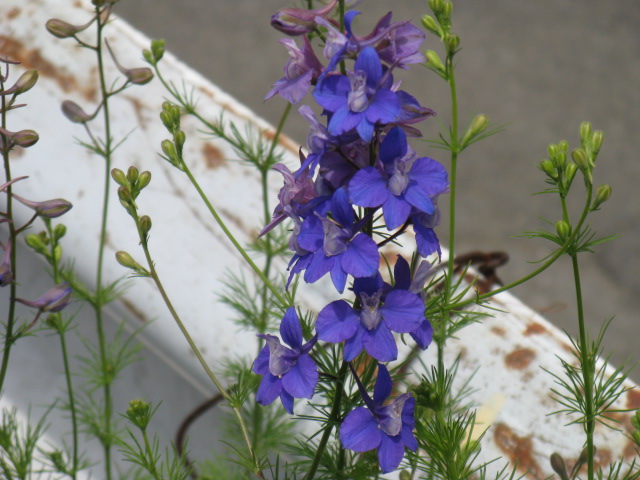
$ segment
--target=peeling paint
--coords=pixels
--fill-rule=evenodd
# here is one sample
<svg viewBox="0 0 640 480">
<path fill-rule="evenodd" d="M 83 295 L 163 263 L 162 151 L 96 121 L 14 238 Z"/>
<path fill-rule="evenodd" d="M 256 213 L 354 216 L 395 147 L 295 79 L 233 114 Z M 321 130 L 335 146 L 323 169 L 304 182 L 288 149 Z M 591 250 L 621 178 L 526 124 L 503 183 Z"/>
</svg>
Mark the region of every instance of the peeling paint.
<svg viewBox="0 0 640 480">
<path fill-rule="evenodd" d="M 536 352 L 529 348 L 517 348 L 517 349 L 508 354 L 505 358 L 505 363 L 508 368 L 516 369 L 521 370 L 527 367 L 533 360 L 536 356 Z"/>
<path fill-rule="evenodd" d="M 544 476 L 538 463 L 534 458 L 533 443 L 531 436 L 519 437 L 506 423 L 498 423 L 495 427 L 495 441 L 501 451 L 508 456 L 512 464 L 517 464 L 518 471 L 532 475 L 536 479 L 542 479 Z"/>
<path fill-rule="evenodd" d="M 202 151 L 203 156 L 205 161 L 206 167 L 210 169 L 215 169 L 226 163 L 225 157 L 222 151 L 209 142 L 208 142 L 203 144 Z"/>
</svg>

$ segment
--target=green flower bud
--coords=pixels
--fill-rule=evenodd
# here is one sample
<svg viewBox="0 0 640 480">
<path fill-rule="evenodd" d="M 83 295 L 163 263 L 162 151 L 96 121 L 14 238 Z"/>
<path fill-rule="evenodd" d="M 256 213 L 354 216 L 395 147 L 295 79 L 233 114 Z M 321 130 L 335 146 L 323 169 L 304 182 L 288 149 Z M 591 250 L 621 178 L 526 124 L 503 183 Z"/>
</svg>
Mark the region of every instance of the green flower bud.
<svg viewBox="0 0 640 480">
<path fill-rule="evenodd" d="M 611 197 L 612 191 L 611 187 L 607 184 L 603 184 L 598 187 L 595 195 L 595 199 L 593 203 L 592 210 L 595 210 L 599 208 L 601 204 L 605 202 Z"/>
<path fill-rule="evenodd" d="M 143 235 L 147 235 L 150 230 L 152 226 L 152 223 L 150 217 L 146 215 L 143 215 L 139 220 L 140 229 L 141 229 Z"/>
<path fill-rule="evenodd" d="M 539 165 L 538 165 L 541 170 L 545 172 L 548 176 L 555 179 L 557 176 L 557 171 L 554 165 L 550 160 L 546 159 L 542 161 L 541 161 Z"/>
<path fill-rule="evenodd" d="M 425 54 L 428 66 L 441 76 L 444 78 L 446 75 L 446 71 L 444 66 L 438 54 L 433 50 L 427 50 Z"/>
<path fill-rule="evenodd" d="M 143 85 L 149 83 L 153 79 L 154 75 L 151 69 L 144 67 L 134 68 L 128 69 L 123 72 L 130 84 Z"/>
<path fill-rule="evenodd" d="M 148 171 L 145 171 L 141 172 L 138 178 L 137 187 L 140 192 L 143 189 L 150 183 L 151 179 L 151 173 Z"/>
<path fill-rule="evenodd" d="M 51 19 L 46 22 L 45 27 L 49 33 L 59 38 L 69 38 L 74 36 L 78 33 L 83 30 L 82 26 L 76 26 L 62 20 L 56 19 Z"/>
<path fill-rule="evenodd" d="M 135 184 L 138 178 L 139 174 L 139 173 L 138 169 L 134 166 L 130 166 L 128 170 L 126 175 L 127 179 L 131 185 Z"/>
<path fill-rule="evenodd" d="M 153 412 L 151 404 L 140 399 L 135 399 L 129 402 L 129 407 L 126 412 L 126 416 L 132 424 L 142 430 L 146 429 L 151 419 Z"/>
<path fill-rule="evenodd" d="M 119 199 L 123 204 L 123 205 L 127 206 L 133 201 L 130 189 L 126 186 L 120 186 L 117 191 Z"/>
<path fill-rule="evenodd" d="M 53 232 L 54 238 L 56 241 L 59 240 L 65 236 L 67 231 L 67 227 L 63 224 L 60 224 L 56 225 Z"/>
<path fill-rule="evenodd" d="M 453 55 L 457 50 L 459 46 L 460 42 L 459 36 L 458 36 L 454 34 L 447 34 L 444 39 L 445 46 L 449 55 Z"/>
<path fill-rule="evenodd" d="M 144 267 L 134 260 L 132 256 L 128 253 L 123 251 L 118 251 L 115 255 L 116 261 L 121 265 L 132 270 L 138 274 L 147 276 L 149 275 L 147 271 Z"/>
<path fill-rule="evenodd" d="M 580 126 L 580 138 L 582 146 L 586 149 L 588 145 L 589 145 L 591 141 L 592 131 L 592 126 L 590 122 L 582 122 Z"/>
<path fill-rule="evenodd" d="M 568 142 L 565 140 L 563 140 L 558 143 L 559 150 L 566 153 L 567 151 L 568 153 L 569 146 Z"/>
<path fill-rule="evenodd" d="M 578 168 L 576 164 L 571 162 L 565 164 L 564 171 L 564 183 L 565 191 L 569 191 L 568 190 L 577 172 Z"/>
<path fill-rule="evenodd" d="M 411 476 L 410 472 L 406 471 L 407 470 L 402 470 L 399 475 L 399 480 L 411 480 L 412 477 Z"/>
<path fill-rule="evenodd" d="M 437 14 L 442 11 L 444 4 L 444 0 L 429 0 L 428 5 L 429 3 L 429 8 L 435 13 Z"/>
<path fill-rule="evenodd" d="M 13 133 L 11 136 L 11 139 L 14 145 L 19 146 L 23 148 L 27 148 L 33 145 L 38 142 L 39 138 L 38 133 L 33 130 L 24 130 Z"/>
<path fill-rule="evenodd" d="M 442 30 L 433 17 L 429 15 L 424 15 L 421 20 L 423 27 L 437 36 L 441 38 L 443 34 Z"/>
<path fill-rule="evenodd" d="M 588 159 L 587 154 L 585 150 L 581 148 L 577 148 L 572 151 L 572 158 L 577 166 L 578 166 L 585 176 L 590 183 L 592 182 L 591 165 Z"/>
<path fill-rule="evenodd" d="M 31 89 L 36 83 L 38 79 L 38 74 L 37 70 L 28 70 L 22 74 L 14 85 L 10 89 L 5 91 L 5 95 L 10 93 L 16 95 L 21 94 Z"/>
<path fill-rule="evenodd" d="M 164 55 L 165 49 L 165 39 L 153 39 L 151 45 L 151 51 L 156 62 L 160 61 Z"/>
<path fill-rule="evenodd" d="M 487 128 L 488 124 L 488 118 L 483 114 L 479 114 L 472 120 L 471 124 L 463 136 L 460 143 L 462 147 L 467 146 L 468 142 L 478 135 L 482 133 Z"/>
<path fill-rule="evenodd" d="M 184 132 L 185 131 L 179 130 L 174 134 L 174 142 L 178 148 L 179 151 L 181 152 L 184 144 L 186 140 L 186 136 Z"/>
<path fill-rule="evenodd" d="M 37 252 L 43 254 L 47 249 L 47 245 L 45 241 L 40 234 L 29 234 L 25 236 L 25 241 L 28 246 Z"/>
<path fill-rule="evenodd" d="M 554 144 L 550 144 L 548 147 L 548 155 L 552 162 L 556 156 L 557 156 L 559 152 L 559 148 L 558 145 Z"/>
<path fill-rule="evenodd" d="M 161 143 L 161 148 L 163 152 L 166 156 L 169 162 L 174 166 L 179 167 L 180 165 L 180 160 L 178 156 L 173 143 L 169 140 L 163 140 Z"/>
<path fill-rule="evenodd" d="M 448 19 L 450 19 L 452 14 L 453 5 L 450 1 L 446 1 L 443 5 L 442 10 L 442 17 Z"/>
<path fill-rule="evenodd" d="M 56 245 L 53 250 L 53 259 L 55 264 L 59 263 L 62 257 L 62 249 L 61 245 Z"/>
<path fill-rule="evenodd" d="M 571 228 L 567 222 L 563 220 L 559 220 L 555 225 L 555 228 L 558 235 L 562 240 L 568 238 L 571 232 Z"/>
<path fill-rule="evenodd" d="M 604 135 L 603 131 L 599 130 L 598 130 L 594 132 L 593 133 L 591 139 L 591 146 L 594 158 L 597 156 L 600 150 L 604 140 Z"/>
<path fill-rule="evenodd" d="M 129 186 L 129 183 L 127 177 L 123 171 L 117 168 L 113 168 L 111 172 L 111 175 L 114 181 L 119 185 L 127 187 Z"/>
</svg>

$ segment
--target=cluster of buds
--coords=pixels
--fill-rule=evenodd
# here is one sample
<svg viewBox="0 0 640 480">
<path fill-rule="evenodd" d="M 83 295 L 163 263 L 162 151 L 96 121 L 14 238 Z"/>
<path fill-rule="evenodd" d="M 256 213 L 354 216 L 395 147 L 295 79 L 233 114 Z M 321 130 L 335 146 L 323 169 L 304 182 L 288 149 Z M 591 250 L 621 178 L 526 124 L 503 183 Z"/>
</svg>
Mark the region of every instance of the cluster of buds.
<svg viewBox="0 0 640 480">
<path fill-rule="evenodd" d="M 162 110 L 160 114 L 160 119 L 167 130 L 172 136 L 172 140 L 166 139 L 161 142 L 161 149 L 163 153 L 161 157 L 180 170 L 184 170 L 183 155 L 183 149 L 186 138 L 186 134 L 180 129 L 181 117 L 181 107 L 166 101 L 162 103 Z"/>
</svg>

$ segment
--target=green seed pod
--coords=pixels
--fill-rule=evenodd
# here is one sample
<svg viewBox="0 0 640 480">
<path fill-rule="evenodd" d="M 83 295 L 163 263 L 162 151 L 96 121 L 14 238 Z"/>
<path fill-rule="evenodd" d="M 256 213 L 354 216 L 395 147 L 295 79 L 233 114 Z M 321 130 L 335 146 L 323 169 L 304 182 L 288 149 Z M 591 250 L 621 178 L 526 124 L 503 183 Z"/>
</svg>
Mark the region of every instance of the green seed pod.
<svg viewBox="0 0 640 480">
<path fill-rule="evenodd" d="M 128 187 L 129 186 L 129 182 L 126 175 L 125 175 L 123 171 L 117 168 L 113 168 L 111 172 L 111 175 L 114 181 L 119 185 Z"/>
</svg>

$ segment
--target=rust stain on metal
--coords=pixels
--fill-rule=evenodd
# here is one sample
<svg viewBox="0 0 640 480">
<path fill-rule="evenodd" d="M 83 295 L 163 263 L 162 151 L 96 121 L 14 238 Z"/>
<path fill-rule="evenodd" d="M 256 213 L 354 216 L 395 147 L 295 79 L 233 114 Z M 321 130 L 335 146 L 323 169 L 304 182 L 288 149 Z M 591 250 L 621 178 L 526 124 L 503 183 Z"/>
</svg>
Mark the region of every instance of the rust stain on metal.
<svg viewBox="0 0 640 480">
<path fill-rule="evenodd" d="M 17 7 L 13 7 L 7 14 L 7 18 L 10 20 L 12 20 L 16 18 L 21 12 L 21 10 Z"/>
<path fill-rule="evenodd" d="M 640 448 L 633 441 L 629 440 L 628 440 L 624 450 L 623 453 L 624 458 L 631 458 L 640 455 Z"/>
<path fill-rule="evenodd" d="M 137 122 L 144 130 L 147 125 L 147 120 L 143 114 L 145 108 L 145 104 L 138 98 L 133 96 L 126 96 L 127 100 L 131 103 L 132 107 L 133 107 Z"/>
<path fill-rule="evenodd" d="M 215 169 L 219 167 L 224 164 L 226 160 L 224 155 L 221 150 L 216 147 L 210 143 L 205 143 L 202 148 L 202 153 L 204 156 L 206 166 L 210 169 Z"/>
<path fill-rule="evenodd" d="M 87 99 L 92 100 L 91 96 L 95 89 L 81 90 L 76 79 L 73 75 L 63 74 L 60 69 L 43 57 L 38 49 L 28 49 L 19 41 L 8 36 L 0 35 L 0 49 L 6 57 L 20 62 L 24 68 L 31 69 L 36 69 L 40 75 L 53 78 L 65 92 L 78 91 L 82 93 Z"/>
<path fill-rule="evenodd" d="M 292 152 L 297 153 L 299 149 L 299 145 L 286 135 L 280 134 L 278 140 L 278 144 L 283 148 Z M 265 130 L 261 132 L 263 137 L 272 142 L 275 137 L 275 130 L 268 129 L 270 130 Z"/>
<path fill-rule="evenodd" d="M 544 478 L 539 465 L 534 457 L 533 447 L 533 443 L 530 436 L 520 437 L 505 423 L 498 423 L 495 427 L 494 439 L 497 445 L 509 458 L 512 464 L 517 464 L 517 469 L 522 472 L 532 475 L 535 479 Z"/>
<path fill-rule="evenodd" d="M 536 356 L 536 352 L 529 348 L 517 348 L 517 349 L 508 354 L 505 358 L 505 363 L 508 368 L 516 369 L 521 370 L 527 367 Z"/>
<path fill-rule="evenodd" d="M 494 326 L 491 328 L 491 332 L 501 337 L 504 337 L 506 334 L 506 330 L 502 327 L 497 326 Z"/>
<path fill-rule="evenodd" d="M 137 308 L 136 304 L 127 300 L 127 299 L 121 297 L 121 302 L 124 306 L 132 315 L 143 323 L 149 321 L 141 310 Z"/>
<path fill-rule="evenodd" d="M 627 395 L 627 399 L 626 408 L 631 409 L 636 409 L 640 408 L 640 389 L 635 388 L 628 391 L 626 395 Z"/>
<path fill-rule="evenodd" d="M 541 324 L 537 323 L 530 323 L 524 332 L 524 335 L 527 336 L 542 334 L 546 333 L 547 329 Z"/>
<path fill-rule="evenodd" d="M 230 220 L 231 224 L 232 223 L 242 231 L 247 231 L 247 228 L 240 217 L 232 213 L 228 210 L 223 208 L 219 208 L 220 213 L 221 213 Z"/>
</svg>

